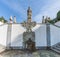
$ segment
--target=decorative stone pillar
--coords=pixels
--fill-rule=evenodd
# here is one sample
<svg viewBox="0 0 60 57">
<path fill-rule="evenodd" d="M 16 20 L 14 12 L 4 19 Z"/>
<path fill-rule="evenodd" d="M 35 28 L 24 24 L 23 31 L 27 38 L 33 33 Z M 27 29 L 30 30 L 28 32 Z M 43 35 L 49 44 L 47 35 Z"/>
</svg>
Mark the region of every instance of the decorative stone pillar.
<svg viewBox="0 0 60 57">
<path fill-rule="evenodd" d="M 31 19 L 32 13 L 32 9 L 31 11 L 30 7 L 28 7 L 27 13 L 28 19 L 27 17 L 27 22 L 22 23 L 22 26 L 26 28 L 26 32 L 23 33 L 23 46 L 26 50 L 26 47 L 28 49 L 26 46 L 26 41 L 28 41 L 29 39 L 33 40 L 31 41 L 35 43 L 35 32 L 32 31 L 32 27 L 36 26 L 36 22 L 32 22 L 31 20 L 33 19 Z"/>
</svg>

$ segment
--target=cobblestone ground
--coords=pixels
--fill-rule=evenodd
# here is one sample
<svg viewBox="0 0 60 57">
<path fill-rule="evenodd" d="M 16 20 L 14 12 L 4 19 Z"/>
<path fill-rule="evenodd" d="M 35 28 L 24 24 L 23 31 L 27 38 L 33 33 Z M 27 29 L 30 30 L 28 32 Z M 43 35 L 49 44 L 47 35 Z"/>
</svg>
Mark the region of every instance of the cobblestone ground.
<svg viewBox="0 0 60 57">
<path fill-rule="evenodd" d="M 0 54 L 0 57 L 60 57 L 60 55 L 52 51 L 42 50 L 31 53 L 21 51 L 17 51 L 13 50 L 15 51 L 7 51 Z"/>
</svg>

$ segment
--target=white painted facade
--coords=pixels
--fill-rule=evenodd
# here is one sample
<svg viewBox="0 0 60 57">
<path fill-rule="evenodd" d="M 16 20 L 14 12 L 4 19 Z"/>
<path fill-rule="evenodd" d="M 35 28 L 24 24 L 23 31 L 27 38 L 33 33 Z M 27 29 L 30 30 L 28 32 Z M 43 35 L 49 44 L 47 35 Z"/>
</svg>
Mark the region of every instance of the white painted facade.
<svg viewBox="0 0 60 57">
<path fill-rule="evenodd" d="M 23 42 L 23 32 L 25 31 L 24 27 L 21 26 L 21 24 L 12 24 L 12 28 L 11 35 L 11 46 L 15 46 L 18 47 L 24 45 L 22 44 Z"/>
<path fill-rule="evenodd" d="M 12 24 L 11 31 L 11 46 L 14 47 L 19 47 L 23 46 L 23 32 L 27 30 L 23 27 L 22 26 L 21 24 Z M 32 29 L 35 33 L 35 39 L 36 47 L 39 47 L 44 46 L 42 47 L 47 46 L 47 35 L 46 31 L 47 33 L 46 28 L 46 24 L 38 24 L 33 28 Z M 60 28 L 56 27 L 57 26 L 50 25 L 50 36 L 51 46 L 59 42 L 60 42 Z M 7 37 L 8 33 L 7 35 L 8 29 L 8 24 L 3 24 L 5 25 L 0 25 L 0 44 L 4 46 L 7 46 Z"/>
<path fill-rule="evenodd" d="M 17 46 L 15 47 L 23 46 L 23 32 L 27 30 L 23 28 L 25 27 L 20 26 L 22 25 L 20 24 L 12 24 L 12 28 L 11 37 L 11 46 L 14 46 L 12 47 Z M 47 43 L 46 38 L 46 25 L 42 25 L 38 24 L 33 28 L 31 29 L 35 32 L 35 36 L 36 46 L 47 46 L 46 41 Z M 43 35 L 44 35 L 44 36 L 43 37 Z"/>
<path fill-rule="evenodd" d="M 37 24 L 33 29 L 33 30 L 35 33 L 35 39 L 36 45 L 37 47 L 42 46 L 47 46 L 46 33 L 46 25 L 42 24 Z"/>
<path fill-rule="evenodd" d="M 4 25 L 0 25 L 0 45 L 6 46 L 7 36 L 7 29 L 8 25 L 6 24 Z"/>
<path fill-rule="evenodd" d="M 0 22 L 0 26 L 1 25 L 4 23 Z"/>
<path fill-rule="evenodd" d="M 53 25 L 50 25 L 50 34 L 51 42 L 51 46 L 55 44 L 60 42 L 60 28 Z"/>
<path fill-rule="evenodd" d="M 55 25 L 60 26 L 60 21 L 59 21 L 55 23 Z"/>
</svg>

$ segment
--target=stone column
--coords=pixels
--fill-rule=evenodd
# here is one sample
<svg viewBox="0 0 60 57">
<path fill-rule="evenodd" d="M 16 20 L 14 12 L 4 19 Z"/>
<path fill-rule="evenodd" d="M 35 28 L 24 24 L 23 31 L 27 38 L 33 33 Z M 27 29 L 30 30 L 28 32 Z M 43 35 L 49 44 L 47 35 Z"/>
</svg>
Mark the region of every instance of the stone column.
<svg viewBox="0 0 60 57">
<path fill-rule="evenodd" d="M 50 24 L 48 22 L 46 25 L 46 33 L 47 45 L 47 49 L 50 49 L 51 44 L 50 33 Z"/>
<path fill-rule="evenodd" d="M 8 24 L 7 34 L 7 38 L 6 45 L 7 45 L 6 49 L 10 49 L 11 45 L 11 34 L 12 24 Z"/>
</svg>

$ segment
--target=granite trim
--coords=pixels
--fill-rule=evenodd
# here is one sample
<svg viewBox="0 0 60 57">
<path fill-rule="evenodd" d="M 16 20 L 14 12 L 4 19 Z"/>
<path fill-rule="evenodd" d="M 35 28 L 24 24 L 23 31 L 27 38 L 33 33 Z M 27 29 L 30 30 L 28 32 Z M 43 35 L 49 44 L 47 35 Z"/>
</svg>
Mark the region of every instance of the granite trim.
<svg viewBox="0 0 60 57">
<path fill-rule="evenodd" d="M 50 33 L 50 24 L 48 22 L 46 25 L 46 34 L 47 44 L 47 48 L 50 48 L 51 44 Z"/>
<path fill-rule="evenodd" d="M 6 46 L 7 44 L 6 49 L 10 49 L 11 43 L 11 32 L 12 24 L 8 24 L 7 33 L 7 37 Z M 8 43 L 9 43 L 9 44 L 8 45 Z"/>
</svg>

